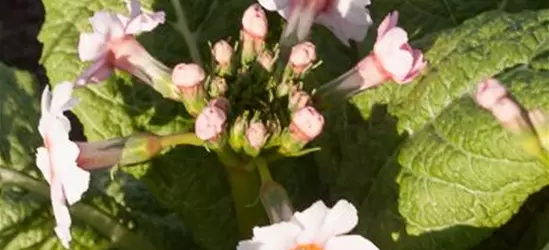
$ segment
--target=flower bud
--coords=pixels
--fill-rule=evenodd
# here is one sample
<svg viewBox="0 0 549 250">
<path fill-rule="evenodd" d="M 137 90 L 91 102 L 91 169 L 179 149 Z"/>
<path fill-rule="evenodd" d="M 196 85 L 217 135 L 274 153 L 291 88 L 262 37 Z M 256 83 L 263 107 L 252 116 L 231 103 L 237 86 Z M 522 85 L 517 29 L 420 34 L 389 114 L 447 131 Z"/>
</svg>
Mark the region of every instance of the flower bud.
<svg viewBox="0 0 549 250">
<path fill-rule="evenodd" d="M 304 91 L 299 90 L 295 90 L 290 94 L 289 101 L 289 105 L 288 107 L 291 112 L 294 112 L 310 104 L 310 97 L 308 93 Z"/>
<path fill-rule="evenodd" d="M 263 10 L 260 5 L 256 3 L 251 5 L 243 14 L 242 23 L 241 37 L 242 45 L 242 64 L 246 65 L 253 61 L 256 56 L 263 51 L 264 45 L 264 41 L 267 34 L 268 24 L 266 16 Z"/>
<path fill-rule="evenodd" d="M 220 40 L 214 44 L 212 50 L 212 54 L 217 64 L 217 68 L 216 70 L 219 76 L 229 75 L 231 73 L 232 69 L 232 63 L 233 49 L 229 43 L 224 40 Z"/>
<path fill-rule="evenodd" d="M 260 154 L 261 149 L 266 142 L 268 137 L 267 130 L 264 124 L 260 121 L 256 121 L 250 123 L 246 131 L 246 142 L 244 148 L 245 152 L 249 155 L 254 157 Z"/>
<path fill-rule="evenodd" d="M 172 81 L 174 85 L 178 88 L 183 102 L 187 110 L 191 115 L 196 116 L 203 109 L 206 104 L 206 100 L 204 88 L 205 73 L 201 67 L 196 64 L 190 64 L 180 63 L 174 67 L 172 74 Z"/>
<path fill-rule="evenodd" d="M 210 87 L 209 93 L 211 97 L 220 97 L 224 96 L 227 91 L 228 91 L 228 87 L 227 83 L 225 79 L 221 77 L 215 77 L 211 82 L 209 87 Z"/>
<path fill-rule="evenodd" d="M 263 51 L 259 56 L 257 59 L 260 65 L 263 66 L 264 69 L 270 72 L 274 63 L 274 58 L 271 52 L 267 51 Z"/>
<path fill-rule="evenodd" d="M 314 44 L 310 42 L 303 42 L 293 47 L 290 56 L 289 60 L 292 70 L 296 73 L 302 73 L 306 69 L 311 66 L 316 59 L 316 48 Z"/>
<path fill-rule="evenodd" d="M 235 121 L 231 128 L 230 133 L 229 143 L 234 151 L 236 152 L 240 152 L 244 146 L 246 142 L 245 134 L 247 130 L 249 113 L 248 111 L 245 111 L 242 115 L 238 116 Z"/>
<path fill-rule="evenodd" d="M 77 161 L 79 166 L 84 169 L 89 170 L 111 167 L 118 164 L 125 165 L 134 164 L 149 160 L 157 155 L 163 149 L 158 136 L 144 133 L 128 137 L 111 139 L 112 140 L 93 142 L 78 142 L 77 145 L 80 149 L 80 153 Z"/>
<path fill-rule="evenodd" d="M 311 106 L 307 106 L 295 112 L 292 116 L 291 123 L 288 131 L 286 131 L 281 140 L 281 153 L 288 155 L 299 152 L 306 144 L 319 135 L 322 130 L 324 123 L 324 117 Z"/>
<path fill-rule="evenodd" d="M 201 111 L 196 120 L 195 125 L 195 132 L 198 138 L 212 143 L 218 146 L 222 143 L 223 135 L 226 126 L 228 107 L 229 109 L 229 104 L 227 99 L 221 97 L 213 100 Z"/>
</svg>

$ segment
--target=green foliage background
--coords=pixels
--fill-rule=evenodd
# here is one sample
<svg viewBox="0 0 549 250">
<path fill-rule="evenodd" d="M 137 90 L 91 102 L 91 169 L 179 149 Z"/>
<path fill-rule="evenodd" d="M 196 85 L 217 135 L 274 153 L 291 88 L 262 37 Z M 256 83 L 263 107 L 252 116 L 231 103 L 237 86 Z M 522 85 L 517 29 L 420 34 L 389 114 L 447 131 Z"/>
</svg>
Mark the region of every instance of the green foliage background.
<svg viewBox="0 0 549 250">
<path fill-rule="evenodd" d="M 471 0 L 372 0 L 371 12 L 376 24 L 391 10 L 400 10 L 400 23 L 410 34 L 413 44 L 425 51 L 430 65 L 423 77 L 406 86 L 391 84 L 360 94 L 347 103 L 326 112 L 327 123 L 323 135 L 313 143 L 323 151 L 302 158 L 285 160 L 272 167 L 274 177 L 287 188 L 297 209 L 303 209 L 319 198 L 331 203 L 341 198 L 349 199 L 359 210 L 360 221 L 357 231 L 370 239 L 381 249 L 541 249 L 549 242 L 547 199 L 542 188 L 549 183 L 549 169 L 523 153 L 489 114 L 475 106 L 470 96 L 477 83 L 486 77 L 495 76 L 505 84 L 517 99 L 527 107 L 540 107 L 549 112 L 549 2 L 542 0 L 477 1 Z M 224 173 L 216 157 L 201 148 L 178 147 L 145 164 L 125 167 L 111 180 L 106 172 L 94 173 L 91 188 L 82 202 L 73 207 L 75 249 L 233 249 L 238 239 L 232 202 Z M 2 186 L 0 213 L 0 244 L 5 249 L 61 249 L 54 235 L 46 185 L 34 165 L 35 148 L 41 143 L 37 131 L 39 91 L 33 75 L 0 64 L 0 182 Z M 162 98 L 148 87 L 124 73 L 118 73 L 103 84 L 90 86 L 75 93 L 81 101 L 74 112 L 82 123 L 87 140 L 96 141 L 145 131 L 163 134 L 189 130 L 193 124 L 182 105 Z M 72 1 L 66 0 L 43 0 L 47 17 L 38 38 L 44 46 L 40 63 L 45 67 L 51 85 L 74 79 L 87 65 L 77 60 L 78 33 L 90 30 L 88 19 L 96 10 L 109 9 L 126 12 L 123 1 L 107 0 Z M 207 42 L 225 38 L 237 40 L 241 13 L 253 0 L 180 0 L 186 10 L 191 28 L 204 57 L 208 58 Z M 351 47 L 342 46 L 324 27 L 315 27 L 312 34 L 319 56 L 324 62 L 307 83 L 316 86 L 343 73 L 369 52 L 376 30 L 371 29 L 365 42 Z M 168 22 L 157 29 L 138 38 L 150 53 L 168 65 L 190 61 L 183 39 L 174 29 L 175 16 L 169 0 L 141 1 L 154 10 L 166 10 Z M 276 40 L 284 23 L 275 13 L 269 13 L 272 40 Z"/>
</svg>

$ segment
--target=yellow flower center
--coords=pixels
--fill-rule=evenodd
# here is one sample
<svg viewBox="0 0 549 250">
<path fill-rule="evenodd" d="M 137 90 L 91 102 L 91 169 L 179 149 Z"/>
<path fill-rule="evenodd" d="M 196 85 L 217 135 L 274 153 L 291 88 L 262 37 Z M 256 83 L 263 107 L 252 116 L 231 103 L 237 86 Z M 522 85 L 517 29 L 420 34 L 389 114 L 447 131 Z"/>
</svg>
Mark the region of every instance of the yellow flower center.
<svg viewBox="0 0 549 250">
<path fill-rule="evenodd" d="M 315 244 L 306 244 L 304 245 L 299 245 L 292 249 L 293 250 L 322 250 L 323 248 Z"/>
</svg>

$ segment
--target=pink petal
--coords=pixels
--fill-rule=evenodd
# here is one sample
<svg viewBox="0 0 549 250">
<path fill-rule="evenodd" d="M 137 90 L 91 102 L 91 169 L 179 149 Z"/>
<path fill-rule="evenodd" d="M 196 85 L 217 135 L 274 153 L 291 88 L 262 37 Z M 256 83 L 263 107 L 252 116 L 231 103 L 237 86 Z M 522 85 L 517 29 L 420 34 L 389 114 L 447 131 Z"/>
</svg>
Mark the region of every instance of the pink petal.
<svg viewBox="0 0 549 250">
<path fill-rule="evenodd" d="M 395 80 L 400 81 L 408 76 L 410 71 L 411 71 L 414 63 L 413 52 L 405 48 L 403 50 L 403 45 L 407 45 L 408 38 L 406 32 L 400 28 L 393 28 L 381 40 L 375 43 L 374 48 L 374 52 L 384 69 L 392 75 Z"/>
<path fill-rule="evenodd" d="M 212 140 L 223 131 L 225 124 L 227 118 L 225 113 L 222 109 L 215 107 L 205 107 L 201 112 L 197 118 L 195 124 L 195 132 L 198 137 L 203 140 Z"/>
<path fill-rule="evenodd" d="M 99 11 L 94 14 L 95 15 L 88 20 L 91 24 L 94 31 L 94 32 L 106 35 L 111 32 L 112 29 L 118 29 L 123 30 L 122 24 L 121 24 L 119 19 L 118 18 L 115 14 L 103 11 Z"/>
<path fill-rule="evenodd" d="M 78 77 L 76 81 L 76 85 L 80 86 L 84 86 L 88 83 L 96 83 L 101 82 L 109 78 L 113 71 L 112 67 L 108 63 L 105 59 L 99 59 L 94 62 L 84 70 L 82 74 Z"/>
<path fill-rule="evenodd" d="M 378 28 L 378 32 L 376 42 L 383 38 L 388 31 L 396 27 L 397 27 L 398 18 L 399 14 L 398 11 L 393 11 L 387 15 L 381 23 Z"/>
<path fill-rule="evenodd" d="M 476 102 L 482 107 L 491 110 L 497 101 L 506 95 L 507 95 L 507 91 L 503 85 L 496 79 L 490 78 L 479 84 L 475 97 Z"/>
<path fill-rule="evenodd" d="M 79 38 L 78 51 L 79 57 L 81 61 L 86 61 L 95 60 L 100 57 L 101 57 L 106 53 L 107 49 L 107 39 L 106 35 L 99 33 L 81 33 Z"/>
<path fill-rule="evenodd" d="M 165 13 L 162 11 L 158 12 L 153 13 L 155 14 L 150 14 L 142 13 L 136 16 L 127 23 L 125 30 L 125 34 L 139 34 L 139 33 L 151 31 L 159 25 L 165 22 Z"/>
<path fill-rule="evenodd" d="M 324 26 L 330 30 L 344 45 L 349 46 L 349 38 L 347 34 L 345 33 L 345 29 L 341 22 L 345 22 L 344 21 L 341 17 L 339 17 L 337 13 L 322 13 L 317 16 L 315 22 Z"/>
</svg>

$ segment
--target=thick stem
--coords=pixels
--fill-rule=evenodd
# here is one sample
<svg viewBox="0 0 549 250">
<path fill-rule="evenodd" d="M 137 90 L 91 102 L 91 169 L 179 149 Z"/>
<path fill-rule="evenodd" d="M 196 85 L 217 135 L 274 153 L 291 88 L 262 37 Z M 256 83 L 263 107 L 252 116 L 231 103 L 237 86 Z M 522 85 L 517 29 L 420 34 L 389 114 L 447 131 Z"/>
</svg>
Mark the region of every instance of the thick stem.
<svg viewBox="0 0 549 250">
<path fill-rule="evenodd" d="M 239 234 L 242 239 L 246 239 L 252 237 L 252 230 L 254 226 L 267 224 L 268 220 L 259 200 L 259 193 L 261 182 L 257 172 L 245 170 L 245 163 L 238 159 L 235 154 L 231 152 L 229 148 L 225 147 L 218 151 L 218 155 L 225 167 L 227 175 L 231 188 L 231 192 L 233 200 L 236 216 L 238 222 Z"/>
</svg>

